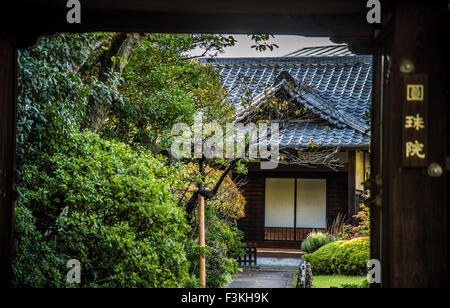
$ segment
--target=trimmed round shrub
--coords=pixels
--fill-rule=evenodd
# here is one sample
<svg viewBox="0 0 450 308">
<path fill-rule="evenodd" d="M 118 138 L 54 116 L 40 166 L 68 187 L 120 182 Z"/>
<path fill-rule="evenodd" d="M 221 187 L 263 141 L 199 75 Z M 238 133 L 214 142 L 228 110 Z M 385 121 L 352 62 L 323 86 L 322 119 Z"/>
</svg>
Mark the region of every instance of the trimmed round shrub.
<svg viewBox="0 0 450 308">
<path fill-rule="evenodd" d="M 331 264 L 331 260 L 334 253 L 344 241 L 336 241 L 323 246 L 313 253 L 305 255 L 304 259 L 311 264 L 311 267 L 314 275 L 326 275 L 333 274 L 333 270 Z"/>
<path fill-rule="evenodd" d="M 333 272 L 337 274 L 350 275 L 365 275 L 367 272 L 367 263 L 370 258 L 370 239 L 366 237 L 364 238 L 358 238 L 343 242 L 335 252 L 331 258 L 331 265 Z"/>
<path fill-rule="evenodd" d="M 357 238 L 346 241 L 337 241 L 323 246 L 313 253 L 304 256 L 305 260 L 311 264 L 312 270 L 314 275 L 326 275 L 330 274 L 353 275 L 365 275 L 367 272 L 367 262 L 370 258 L 370 238 Z"/>
<path fill-rule="evenodd" d="M 333 236 L 329 234 L 320 232 L 311 232 L 307 237 L 302 243 L 301 248 L 304 252 L 308 253 L 312 253 L 319 249 L 321 247 L 325 245 L 336 241 L 337 239 Z"/>
</svg>

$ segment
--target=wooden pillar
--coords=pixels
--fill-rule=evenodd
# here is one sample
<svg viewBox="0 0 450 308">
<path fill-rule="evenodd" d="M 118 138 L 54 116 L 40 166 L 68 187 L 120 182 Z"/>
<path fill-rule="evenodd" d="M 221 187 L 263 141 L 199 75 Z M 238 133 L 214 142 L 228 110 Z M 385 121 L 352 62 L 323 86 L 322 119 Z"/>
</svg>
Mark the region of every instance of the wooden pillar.
<svg viewBox="0 0 450 308">
<path fill-rule="evenodd" d="M 353 219 L 353 215 L 355 215 L 356 203 L 356 150 L 354 150 L 348 151 L 348 201 L 347 212 L 348 218 L 349 218 L 351 222 Z"/>
<path fill-rule="evenodd" d="M 15 153 L 16 126 L 16 49 L 14 45 L 0 37 L 0 287 L 5 287 L 9 286 L 11 278 L 11 264 L 13 236 L 14 198 L 14 189 Z"/>
<path fill-rule="evenodd" d="M 294 183 L 294 236 L 293 238 L 295 242 L 297 239 L 296 233 L 297 227 L 297 178 L 295 178 Z"/>
<path fill-rule="evenodd" d="M 393 19 L 380 36 L 375 69 L 383 75 L 375 79 L 374 123 L 373 148 L 374 176 L 379 176 L 371 205 L 376 208 L 372 221 L 378 225 L 372 227 L 372 237 L 377 239 L 371 255 L 381 258 L 383 287 L 446 287 L 448 282 L 447 273 L 447 207 L 446 172 L 439 177 L 428 176 L 427 167 L 407 167 L 402 164 L 403 146 L 402 134 L 403 128 L 403 102 L 406 94 L 403 90 L 403 79 L 405 75 L 421 74 L 428 77 L 428 84 L 426 90 L 428 94 L 428 118 L 425 123 L 427 131 L 428 149 L 426 154 L 428 163 L 438 163 L 445 171 L 445 156 L 448 133 L 445 128 L 446 120 L 446 108 L 445 95 L 447 87 L 445 80 L 449 70 L 447 57 L 449 53 L 444 44 L 448 29 L 448 10 L 446 1 L 396 1 L 393 5 Z M 409 73 L 401 72 L 401 63 L 406 59 L 410 59 L 414 65 L 413 71 Z"/>
<path fill-rule="evenodd" d="M 201 247 L 205 247 L 205 221 L 204 202 L 204 198 L 205 197 L 200 194 L 199 193 L 198 202 L 198 214 L 199 236 L 199 244 Z M 199 259 L 200 277 L 200 283 L 203 288 L 206 288 L 206 267 L 205 258 L 202 254 Z"/>
<path fill-rule="evenodd" d="M 370 226 L 371 238 L 370 242 L 371 248 L 371 259 L 376 259 L 383 263 L 381 244 L 382 231 L 381 233 L 382 215 L 381 202 L 382 192 L 381 187 L 376 183 L 375 179 L 377 178 L 381 179 L 382 169 L 382 154 L 383 150 L 382 133 L 382 115 L 384 80 L 385 71 L 384 70 L 384 63 L 385 59 L 382 50 L 378 50 L 374 55 L 373 64 L 373 80 L 374 84 L 373 101 L 373 111 L 371 115 L 372 126 L 371 133 L 371 138 L 372 150 L 370 158 L 371 172 L 369 185 L 365 187 L 370 188 L 371 200 L 367 204 L 370 209 Z M 379 284 L 372 287 L 379 287 L 382 285 Z"/>
</svg>

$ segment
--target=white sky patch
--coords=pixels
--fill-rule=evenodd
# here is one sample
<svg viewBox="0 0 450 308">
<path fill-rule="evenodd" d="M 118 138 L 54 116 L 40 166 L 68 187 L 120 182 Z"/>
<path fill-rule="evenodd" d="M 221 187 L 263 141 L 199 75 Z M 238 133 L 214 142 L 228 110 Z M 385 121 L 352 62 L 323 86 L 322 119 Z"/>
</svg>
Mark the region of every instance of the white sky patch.
<svg viewBox="0 0 450 308">
<path fill-rule="evenodd" d="M 274 48 L 274 51 L 267 50 L 263 52 L 257 51 L 253 48 L 250 47 L 255 44 L 251 39 L 251 37 L 246 35 L 233 35 L 237 41 L 235 46 L 225 48 L 225 54 L 219 54 L 218 57 L 281 57 L 305 47 L 316 47 L 332 45 L 339 45 L 332 42 L 329 38 L 319 37 L 309 37 L 290 35 L 276 35 L 267 42 L 271 44 L 277 44 L 280 48 Z M 204 51 L 198 50 L 194 50 L 188 54 L 193 56 L 199 55 Z"/>
</svg>

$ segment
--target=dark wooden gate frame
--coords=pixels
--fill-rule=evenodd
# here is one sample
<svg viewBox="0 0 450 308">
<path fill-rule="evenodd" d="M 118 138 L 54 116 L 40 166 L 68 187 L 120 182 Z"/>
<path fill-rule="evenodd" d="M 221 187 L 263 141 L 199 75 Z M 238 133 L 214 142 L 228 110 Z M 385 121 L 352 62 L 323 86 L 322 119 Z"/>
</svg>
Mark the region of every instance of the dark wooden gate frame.
<svg viewBox="0 0 450 308">
<path fill-rule="evenodd" d="M 82 23 L 78 25 L 67 25 L 65 1 L 35 0 L 9 1 L 16 6 L 10 10 L 2 9 L 7 16 L 0 18 L 0 271 L 0 286 L 8 286 L 11 279 L 11 264 L 16 173 L 15 168 L 16 108 L 16 65 L 17 49 L 30 47 L 35 44 L 40 36 L 63 32 L 124 31 L 131 32 L 252 33 L 299 34 L 307 36 L 329 36 L 336 42 L 348 42 L 356 53 L 374 54 L 374 82 L 372 127 L 372 175 L 377 180 L 372 182 L 372 230 L 371 257 L 382 260 L 382 287 L 447 287 L 447 180 L 448 170 L 440 178 L 430 178 L 425 168 L 403 168 L 401 164 L 402 143 L 401 98 L 402 74 L 399 68 L 402 60 L 409 57 L 415 64 L 415 72 L 429 76 L 429 112 L 430 121 L 428 129 L 429 161 L 440 164 L 446 170 L 446 156 L 450 156 L 447 142 L 449 125 L 448 112 L 448 50 L 445 50 L 449 20 L 448 1 L 416 1 L 412 0 L 380 1 L 383 9 L 382 24 L 376 27 L 366 22 L 366 1 L 360 0 L 282 0 L 278 1 L 260 0 L 197 1 L 173 0 L 138 1 L 134 0 L 101 0 L 82 2 Z"/>
</svg>

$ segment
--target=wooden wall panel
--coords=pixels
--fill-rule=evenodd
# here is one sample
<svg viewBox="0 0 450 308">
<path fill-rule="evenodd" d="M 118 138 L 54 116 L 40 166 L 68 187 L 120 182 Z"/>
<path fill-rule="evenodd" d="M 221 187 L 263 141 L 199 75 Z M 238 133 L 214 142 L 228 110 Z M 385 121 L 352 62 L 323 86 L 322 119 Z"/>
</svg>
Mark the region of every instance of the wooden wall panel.
<svg viewBox="0 0 450 308">
<path fill-rule="evenodd" d="M 339 213 L 342 213 L 348 216 L 347 209 L 347 203 L 348 192 L 347 190 L 348 186 L 347 181 L 347 177 L 345 173 L 338 173 L 333 176 L 328 178 L 327 183 L 327 215 L 328 213 L 327 223 L 330 224 L 332 223 Z"/>
<path fill-rule="evenodd" d="M 265 182 L 265 178 L 252 174 L 247 177 L 247 184 L 243 188 L 243 195 L 247 202 L 245 211 L 246 215 L 245 217 L 239 220 L 238 225 L 241 230 L 245 233 L 245 239 L 254 241 L 259 240 L 264 240 L 264 200 Z"/>
<path fill-rule="evenodd" d="M 0 38 L 0 287 L 7 287 L 10 283 L 13 234 L 14 201 L 14 197 L 13 193 L 14 189 L 15 151 L 16 115 L 16 48 L 8 42 Z"/>
</svg>

